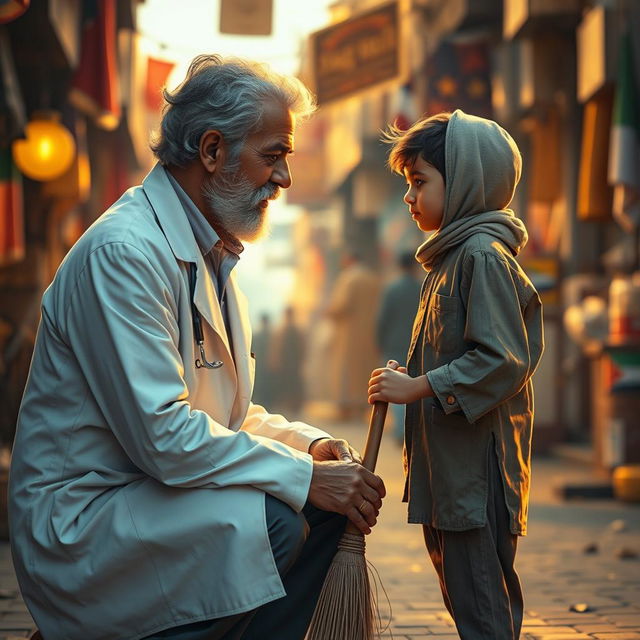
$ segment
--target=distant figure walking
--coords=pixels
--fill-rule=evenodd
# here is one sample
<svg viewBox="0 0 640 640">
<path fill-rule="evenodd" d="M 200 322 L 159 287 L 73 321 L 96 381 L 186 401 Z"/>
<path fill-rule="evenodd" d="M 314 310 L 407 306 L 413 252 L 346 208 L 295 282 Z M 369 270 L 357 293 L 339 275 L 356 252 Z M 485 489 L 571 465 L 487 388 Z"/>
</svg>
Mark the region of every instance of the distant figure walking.
<svg viewBox="0 0 640 640">
<path fill-rule="evenodd" d="M 284 322 L 274 333 L 271 349 L 270 363 L 275 390 L 275 400 L 276 408 L 294 414 L 299 413 L 304 403 L 304 387 L 302 373 L 302 368 L 304 357 L 304 340 L 301 332 L 295 323 L 295 313 L 293 307 L 289 306 L 285 309 Z"/>
<path fill-rule="evenodd" d="M 355 253 L 351 252 L 343 256 L 343 270 L 338 277 L 331 297 L 327 313 L 334 323 L 334 343 L 332 371 L 333 398 L 338 407 L 340 418 L 349 419 L 364 413 L 367 407 L 367 385 L 371 369 L 379 363 L 375 337 L 376 310 L 378 306 L 380 289 L 378 279 L 371 269 L 364 265 Z"/>
<path fill-rule="evenodd" d="M 420 293 L 420 283 L 415 274 L 417 262 L 412 252 L 404 252 L 398 256 L 397 263 L 401 271 L 400 276 L 388 284 L 383 293 L 377 319 L 376 334 L 378 347 L 385 361 L 392 360 L 402 363 L 406 361 L 412 331 L 413 321 L 418 305 Z M 394 422 L 393 429 L 393 436 L 399 443 L 403 443 L 404 435 L 405 404 L 391 404 Z"/>
<path fill-rule="evenodd" d="M 270 353 L 273 337 L 270 317 L 266 312 L 260 315 L 260 328 L 253 336 L 252 346 L 256 369 L 253 396 L 253 402 L 268 408 L 270 408 L 274 400 L 274 387 L 273 374 L 270 361 Z"/>
</svg>

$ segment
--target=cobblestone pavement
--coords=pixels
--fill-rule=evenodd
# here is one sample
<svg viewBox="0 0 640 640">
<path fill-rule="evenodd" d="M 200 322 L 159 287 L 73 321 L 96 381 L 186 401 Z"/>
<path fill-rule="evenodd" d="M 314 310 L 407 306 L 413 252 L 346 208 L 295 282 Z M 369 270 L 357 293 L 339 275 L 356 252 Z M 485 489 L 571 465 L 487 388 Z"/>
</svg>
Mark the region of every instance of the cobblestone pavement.
<svg viewBox="0 0 640 640">
<path fill-rule="evenodd" d="M 590 480 L 590 468 L 558 459 L 534 459 L 534 476 L 528 536 L 520 540 L 517 565 L 525 591 L 525 617 L 521 640 L 640 640 L 640 559 L 619 557 L 640 553 L 640 505 L 625 504 L 613 500 L 561 501 L 555 497 L 554 488 L 566 480 Z M 377 469 L 385 480 L 388 494 L 377 525 L 367 540 L 367 556 L 379 573 L 391 605 L 391 624 L 383 637 L 398 640 L 453 640 L 458 638 L 453 622 L 442 603 L 436 578 L 425 551 L 419 526 L 406 524 L 406 510 L 400 499 L 402 488 L 401 451 L 386 432 Z M 28 636 L 34 625 L 18 593 L 7 543 L 0 543 L 0 640 L 14 640 Z M 330 425 L 316 421 L 335 435 L 349 439 L 355 446 L 362 447 L 366 432 L 365 418 L 360 423 Z M 380 595 L 382 617 L 390 619 L 385 599 Z M 573 612 L 572 605 L 582 605 L 587 611 Z"/>
</svg>

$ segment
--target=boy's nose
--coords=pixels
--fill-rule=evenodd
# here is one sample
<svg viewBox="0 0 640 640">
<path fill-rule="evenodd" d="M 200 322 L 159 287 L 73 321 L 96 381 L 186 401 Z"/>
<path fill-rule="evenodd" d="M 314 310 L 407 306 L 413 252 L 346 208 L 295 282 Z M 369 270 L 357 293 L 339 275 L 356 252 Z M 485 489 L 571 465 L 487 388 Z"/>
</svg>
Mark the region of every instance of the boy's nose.
<svg viewBox="0 0 640 640">
<path fill-rule="evenodd" d="M 409 205 L 414 203 L 415 199 L 413 195 L 410 190 L 408 190 L 403 198 L 405 203 Z"/>
</svg>

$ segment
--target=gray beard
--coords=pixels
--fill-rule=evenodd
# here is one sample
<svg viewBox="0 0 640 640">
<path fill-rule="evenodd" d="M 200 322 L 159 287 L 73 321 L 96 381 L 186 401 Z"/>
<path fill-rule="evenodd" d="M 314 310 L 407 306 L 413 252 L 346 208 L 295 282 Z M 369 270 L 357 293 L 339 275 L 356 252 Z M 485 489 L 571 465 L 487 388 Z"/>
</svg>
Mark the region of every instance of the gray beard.
<svg viewBox="0 0 640 640">
<path fill-rule="evenodd" d="M 265 208 L 260 207 L 260 203 L 264 200 L 276 198 L 279 194 L 279 187 L 275 184 L 270 182 L 257 189 L 252 186 L 247 178 L 234 168 L 218 173 L 214 173 L 209 180 L 205 181 L 202 190 L 208 210 L 214 221 L 226 231 L 241 240 L 252 242 L 264 236 L 268 231 L 268 222 Z"/>
</svg>

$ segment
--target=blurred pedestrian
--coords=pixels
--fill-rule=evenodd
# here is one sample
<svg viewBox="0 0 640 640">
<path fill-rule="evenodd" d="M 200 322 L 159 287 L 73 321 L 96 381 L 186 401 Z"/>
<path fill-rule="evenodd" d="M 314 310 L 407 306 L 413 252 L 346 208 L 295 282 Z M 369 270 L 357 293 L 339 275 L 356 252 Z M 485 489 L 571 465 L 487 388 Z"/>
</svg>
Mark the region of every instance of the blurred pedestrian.
<svg viewBox="0 0 640 640">
<path fill-rule="evenodd" d="M 377 319 L 376 333 L 378 347 L 385 361 L 393 360 L 400 363 L 405 361 L 410 342 L 413 323 L 418 304 L 420 292 L 420 283 L 415 274 L 417 263 L 413 252 L 402 252 L 397 259 L 397 264 L 400 270 L 400 275 L 386 286 L 383 292 Z M 393 435 L 397 442 L 402 443 L 404 438 L 405 405 L 392 403 L 391 407 L 393 416 Z"/>
<path fill-rule="evenodd" d="M 270 315 L 264 312 L 260 316 L 260 325 L 258 331 L 254 333 L 252 342 L 253 356 L 255 360 L 255 380 L 252 399 L 254 403 L 270 409 L 274 399 L 274 377 L 270 362 L 270 354 L 273 338 Z"/>
<path fill-rule="evenodd" d="M 23 598 L 46 640 L 265 639 L 302 640 L 347 518 L 364 534 L 375 524 L 384 489 L 382 480 L 362 467 L 349 444 L 303 422 L 291 422 L 251 402 L 254 375 L 248 305 L 232 273 L 246 242 L 263 235 L 270 201 L 292 184 L 287 155 L 293 150 L 295 119 L 314 110 L 310 92 L 296 79 L 274 73 L 262 64 L 204 54 L 193 61 L 184 82 L 166 95 L 160 135 L 152 147 L 159 161 L 141 185 L 130 189 L 84 233 L 69 252 L 43 296 L 41 319 L 30 374 L 23 398 L 12 459 L 9 499 L 13 559 Z"/>
<path fill-rule="evenodd" d="M 367 406 L 367 383 L 372 368 L 379 363 L 375 335 L 376 310 L 379 304 L 380 286 L 377 277 L 371 269 L 364 264 L 356 252 L 348 250 L 342 256 L 342 270 L 335 283 L 326 314 L 333 320 L 333 338 L 332 371 L 333 397 L 338 407 L 339 418 L 350 419 L 363 416 Z"/>
<path fill-rule="evenodd" d="M 293 307 L 289 306 L 285 310 L 282 324 L 275 330 L 271 350 L 270 361 L 276 388 L 275 404 L 277 408 L 294 416 L 299 414 L 304 402 L 304 387 L 302 375 L 302 370 L 305 350 L 303 336 L 295 321 L 295 313 Z"/>
<path fill-rule="evenodd" d="M 521 155 L 510 135 L 496 123 L 458 111 L 421 120 L 405 132 L 392 128 L 387 137 L 392 144 L 388 164 L 407 179 L 409 187 L 404 199 L 420 230 L 434 233 L 418 248 L 417 258 L 427 272 L 406 367 L 377 369 L 370 380 L 369 401 L 407 402 L 406 433 L 406 498 L 409 504 L 409 522 L 422 524 L 426 546 L 437 573 L 445 603 L 463 640 L 516 640 L 520 634 L 523 612 L 522 589 L 514 565 L 518 536 L 526 533 L 529 491 L 533 403 L 532 377 L 543 351 L 542 308 L 538 294 L 515 258 L 528 239 L 524 225 L 508 207 L 521 174 Z"/>
</svg>

